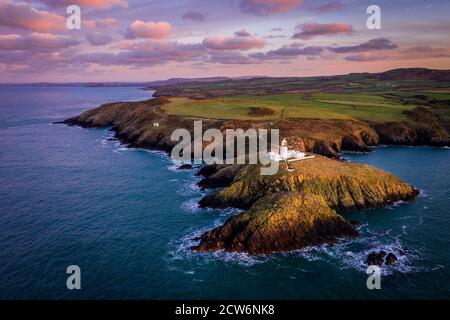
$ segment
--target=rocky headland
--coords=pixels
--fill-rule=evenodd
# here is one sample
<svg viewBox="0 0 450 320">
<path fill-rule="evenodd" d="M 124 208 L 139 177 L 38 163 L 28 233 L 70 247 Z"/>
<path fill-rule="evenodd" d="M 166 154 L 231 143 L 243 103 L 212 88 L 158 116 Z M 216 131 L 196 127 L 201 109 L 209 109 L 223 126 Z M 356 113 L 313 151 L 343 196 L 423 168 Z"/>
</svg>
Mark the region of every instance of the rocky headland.
<svg viewBox="0 0 450 320">
<path fill-rule="evenodd" d="M 199 251 L 212 251 L 219 250 L 247 252 L 251 254 L 267 253 L 291 250 L 324 243 L 332 243 L 341 237 L 355 237 L 358 233 L 355 226 L 345 221 L 343 214 L 350 211 L 381 207 L 399 201 L 410 201 L 416 198 L 418 191 L 398 178 L 382 170 L 367 165 L 344 162 L 319 156 L 315 158 L 291 163 L 296 171 L 288 172 L 284 165 L 275 176 L 261 176 L 257 165 L 249 165 L 238 169 L 235 165 L 233 169 L 238 172 L 233 175 L 230 166 L 210 168 L 216 173 L 209 172 L 205 180 L 217 174 L 224 175 L 224 169 L 229 175 L 228 180 L 233 180 L 228 186 L 201 199 L 200 206 L 219 208 L 232 207 L 243 208 L 244 212 L 228 219 L 223 225 L 200 236 L 200 244 L 192 249 Z"/>
<path fill-rule="evenodd" d="M 276 128 L 280 130 L 281 137 L 286 138 L 289 144 L 298 150 L 311 152 L 333 158 L 339 158 L 342 151 L 370 152 L 371 148 L 383 144 L 446 146 L 450 145 L 450 134 L 447 125 L 431 112 L 424 108 L 418 108 L 408 113 L 411 121 L 407 122 L 385 123 L 372 123 L 356 120 L 287 119 L 281 119 L 274 122 L 259 120 L 233 120 L 211 119 L 202 118 L 203 129 L 217 128 L 224 133 L 226 129 L 248 128 L 265 129 Z M 66 124 L 87 127 L 111 127 L 116 134 L 116 138 L 133 147 L 170 151 L 177 142 L 171 141 L 170 137 L 173 131 L 178 128 L 185 128 L 193 133 L 193 122 L 199 118 L 166 115 L 162 109 L 168 98 L 156 98 L 145 101 L 109 103 L 88 111 L 78 116 L 62 121 Z"/>
</svg>

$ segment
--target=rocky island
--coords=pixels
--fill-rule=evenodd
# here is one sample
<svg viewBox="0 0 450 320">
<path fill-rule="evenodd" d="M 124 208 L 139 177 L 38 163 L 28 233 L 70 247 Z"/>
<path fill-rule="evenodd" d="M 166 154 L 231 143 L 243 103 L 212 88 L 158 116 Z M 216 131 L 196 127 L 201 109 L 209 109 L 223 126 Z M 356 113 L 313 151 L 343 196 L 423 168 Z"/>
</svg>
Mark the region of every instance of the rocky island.
<svg viewBox="0 0 450 320">
<path fill-rule="evenodd" d="M 199 206 L 220 208 L 231 207 L 241 208 L 245 211 L 230 218 L 221 226 L 202 235 L 193 249 L 199 251 L 227 250 L 259 254 L 298 249 L 307 246 L 333 242 L 342 237 L 355 237 L 358 233 L 354 225 L 344 220 L 345 212 L 381 207 L 399 201 L 411 201 L 419 194 L 416 189 L 391 174 L 367 165 L 350 163 L 339 159 L 342 150 L 365 152 L 380 144 L 392 144 L 449 146 L 450 137 L 447 94 L 429 93 L 449 84 L 448 71 L 422 71 L 420 80 L 404 79 L 405 72 L 410 76 L 412 72 L 399 70 L 380 74 L 362 74 L 331 77 L 303 78 L 272 78 L 237 80 L 226 79 L 204 84 L 193 81 L 166 85 L 160 83 L 154 87 L 156 98 L 145 101 L 110 103 L 63 121 L 69 125 L 79 125 L 85 127 L 111 127 L 119 140 L 133 147 L 170 151 L 177 142 L 171 140 L 171 132 L 180 127 L 193 132 L 193 120 L 202 119 L 204 129 L 216 128 L 223 132 L 229 128 L 279 129 L 282 137 L 298 150 L 316 153 L 316 158 L 293 163 L 294 171 L 290 172 L 282 165 L 277 175 L 261 177 L 258 165 L 211 165 L 202 167 L 198 173 L 205 178 L 198 184 L 202 188 L 223 188 L 204 197 Z M 439 82 L 433 81 L 435 76 L 440 77 Z"/>
</svg>

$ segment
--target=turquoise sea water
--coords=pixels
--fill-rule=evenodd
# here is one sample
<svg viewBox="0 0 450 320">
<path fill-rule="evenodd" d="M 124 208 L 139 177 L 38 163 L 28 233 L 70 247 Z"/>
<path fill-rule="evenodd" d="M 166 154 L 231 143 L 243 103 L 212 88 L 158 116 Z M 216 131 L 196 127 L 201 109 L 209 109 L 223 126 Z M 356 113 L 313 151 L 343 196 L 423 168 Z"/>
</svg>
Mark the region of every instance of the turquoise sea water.
<svg viewBox="0 0 450 320">
<path fill-rule="evenodd" d="M 105 129 L 85 129 L 51 124 L 106 102 L 124 100 L 140 100 L 148 98 L 152 93 L 133 88 L 19 87 L 0 87 L 0 267 L 0 299 L 48 298 L 53 299 L 189 299 L 209 298 L 330 299 L 450 298 L 450 184 L 450 150 L 424 147 L 380 147 L 370 154 L 344 154 L 348 160 L 367 163 L 392 172 L 423 191 L 415 203 L 399 204 L 387 208 L 353 213 L 346 218 L 361 222 L 361 235 L 358 239 L 302 251 L 254 258 L 243 254 L 197 254 L 189 250 L 193 237 L 223 222 L 234 210 L 199 210 L 195 204 L 204 193 L 194 187 L 198 179 L 193 172 L 177 172 L 173 163 L 164 153 L 127 149 L 116 141 L 110 141 L 112 134 Z M 397 267 L 384 271 L 381 290 L 369 291 L 366 287 L 366 276 L 363 261 L 369 251 L 383 249 L 398 252 L 403 248 L 408 250 Z M 66 267 L 73 264 L 81 266 L 82 290 L 69 291 L 66 287 Z"/>
</svg>

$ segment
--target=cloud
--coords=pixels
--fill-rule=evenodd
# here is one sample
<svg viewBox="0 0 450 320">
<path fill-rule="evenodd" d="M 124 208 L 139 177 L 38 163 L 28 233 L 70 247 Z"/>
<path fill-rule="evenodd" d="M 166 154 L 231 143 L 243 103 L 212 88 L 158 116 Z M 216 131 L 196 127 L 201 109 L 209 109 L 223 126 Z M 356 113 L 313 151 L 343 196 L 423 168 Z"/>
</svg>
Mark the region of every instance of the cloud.
<svg viewBox="0 0 450 320">
<path fill-rule="evenodd" d="M 376 38 L 364 43 L 358 45 L 350 46 L 331 47 L 330 50 L 336 53 L 352 53 L 379 50 L 390 50 L 395 49 L 398 47 L 396 44 L 385 38 Z"/>
<path fill-rule="evenodd" d="M 144 22 L 139 20 L 135 20 L 130 26 L 127 31 L 126 37 L 129 39 L 141 38 L 154 39 L 164 39 L 169 37 L 172 30 L 171 25 L 167 22 L 163 21 L 159 22 Z"/>
<path fill-rule="evenodd" d="M 239 52 L 221 51 L 215 51 L 210 53 L 210 58 L 209 56 L 208 62 L 224 64 L 243 65 L 258 63 L 260 63 L 261 62 L 256 59 L 254 59 L 250 57 Z"/>
<path fill-rule="evenodd" d="M 114 45 L 114 49 L 115 48 L 122 50 L 132 50 L 135 45 L 135 41 L 131 40 L 123 40 Z"/>
<path fill-rule="evenodd" d="M 206 21 L 206 16 L 203 14 L 199 12 L 195 11 L 186 11 L 182 16 L 183 19 L 198 22 L 202 22 Z"/>
<path fill-rule="evenodd" d="M 432 47 L 425 45 L 421 45 L 419 46 L 414 46 L 406 49 L 400 52 L 398 58 L 405 59 L 422 59 L 435 58 L 450 57 L 450 48 L 436 47 Z"/>
<path fill-rule="evenodd" d="M 0 3 L 0 26 L 4 26 L 34 31 L 41 31 L 45 32 L 58 30 L 62 30 L 66 28 L 66 18 L 47 11 L 35 9 L 26 3 L 16 3 L 9 0 L 2 0 Z"/>
<path fill-rule="evenodd" d="M 298 47 L 283 46 L 283 47 L 263 53 L 255 53 L 248 55 L 252 58 L 263 60 L 281 60 L 292 59 L 296 58 L 300 56 L 316 56 L 321 54 L 325 49 L 319 46 L 311 46 L 302 48 Z"/>
<path fill-rule="evenodd" d="M 328 24 L 310 23 L 306 23 L 296 28 L 301 31 L 294 34 L 293 37 L 295 39 L 303 39 L 303 40 L 312 38 L 316 36 L 336 34 L 340 34 L 342 33 L 346 34 L 350 34 L 354 31 L 352 25 L 343 23 L 332 23 Z"/>
<path fill-rule="evenodd" d="M 286 36 L 284 35 L 270 35 L 263 37 L 266 39 L 279 39 L 286 38 Z"/>
<path fill-rule="evenodd" d="M 212 36 L 204 39 L 203 44 L 206 48 L 214 50 L 248 50 L 257 48 L 261 48 L 265 46 L 265 42 L 263 39 L 252 37 L 234 37 L 216 36 Z"/>
<path fill-rule="evenodd" d="M 264 16 L 277 13 L 284 13 L 289 11 L 303 4 L 303 0 L 241 0 L 240 5 L 241 12 Z"/>
<path fill-rule="evenodd" d="M 40 80 L 43 73 L 51 71 L 55 73 L 60 72 L 66 74 L 72 70 L 75 72 L 79 72 L 81 67 L 85 63 L 81 63 L 77 60 L 75 55 L 76 51 L 72 49 L 66 49 L 60 52 L 35 51 L 31 55 L 29 51 L 12 51 L 0 50 L 0 61 L 8 66 L 5 71 L 13 75 L 17 75 L 20 73 L 28 75 L 33 74 L 38 74 Z"/>
<path fill-rule="evenodd" d="M 318 7 L 314 9 L 315 12 L 320 13 L 326 13 L 334 11 L 338 11 L 342 9 L 342 4 L 339 2 L 332 2 Z"/>
<path fill-rule="evenodd" d="M 402 51 L 402 53 L 410 54 L 423 53 L 433 53 L 437 52 L 442 51 L 442 48 L 434 48 L 429 46 L 423 45 L 421 46 L 417 46 L 411 47 Z"/>
<path fill-rule="evenodd" d="M 237 37 L 249 37 L 252 35 L 244 29 L 242 29 L 237 31 L 233 34 Z"/>
<path fill-rule="evenodd" d="M 206 56 L 208 50 L 200 44 L 184 44 L 173 41 L 158 41 L 148 40 L 146 41 L 134 42 L 128 41 L 124 42 L 122 48 L 123 50 L 118 53 L 91 53 L 79 55 L 81 60 L 88 63 L 94 63 L 102 65 L 111 65 L 142 66 L 160 65 L 170 62 L 180 62 L 193 61 Z"/>
<path fill-rule="evenodd" d="M 47 6 L 52 7 L 67 7 L 67 6 L 75 4 L 80 5 L 86 5 L 101 8 L 109 8 L 114 6 L 118 6 L 123 8 L 127 8 L 129 5 L 128 1 L 122 0 L 79 0 L 75 1 L 71 0 L 40 0 L 40 2 L 45 3 Z"/>
<path fill-rule="evenodd" d="M 91 29 L 110 28 L 115 27 L 118 25 L 118 21 L 116 19 L 112 18 L 106 18 L 106 19 L 86 20 L 82 20 L 83 27 Z"/>
<path fill-rule="evenodd" d="M 75 46 L 81 43 L 80 41 L 70 37 L 49 34 L 47 33 L 30 33 L 32 34 L 24 35 L 14 34 L 0 35 L 0 50 L 15 51 L 33 51 L 37 52 L 48 51 L 52 51 L 60 49 L 64 49 Z"/>
<path fill-rule="evenodd" d="M 114 40 L 111 36 L 106 34 L 102 34 L 97 32 L 98 33 L 91 33 L 86 36 L 87 39 L 91 45 L 96 46 L 100 46 L 109 44 L 113 42 Z"/>
<path fill-rule="evenodd" d="M 355 62 L 368 62 L 381 60 L 386 59 L 386 56 L 373 55 L 373 54 L 366 52 L 362 53 L 361 53 L 354 55 L 348 56 L 344 58 L 345 60 Z"/>
</svg>

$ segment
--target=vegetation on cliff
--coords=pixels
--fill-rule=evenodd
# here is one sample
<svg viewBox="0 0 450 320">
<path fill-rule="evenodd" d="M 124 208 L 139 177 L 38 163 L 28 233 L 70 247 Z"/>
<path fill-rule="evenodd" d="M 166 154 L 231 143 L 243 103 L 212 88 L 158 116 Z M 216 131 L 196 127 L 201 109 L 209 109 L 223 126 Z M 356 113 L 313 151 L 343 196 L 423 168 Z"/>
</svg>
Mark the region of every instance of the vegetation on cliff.
<svg viewBox="0 0 450 320">
<path fill-rule="evenodd" d="M 363 164 L 351 163 L 329 159 L 325 157 L 317 156 L 317 158 L 290 163 L 296 170 L 292 172 L 287 172 L 283 163 L 277 175 L 269 176 L 259 175 L 259 167 L 255 165 L 249 165 L 242 169 L 235 177 L 231 185 L 215 193 L 206 196 L 199 202 L 202 207 L 227 207 L 250 208 L 255 201 L 266 196 L 274 193 L 291 191 L 317 195 L 323 197 L 330 207 L 340 212 L 345 212 L 360 209 L 379 207 L 401 200 L 410 200 L 415 198 L 418 191 L 400 179 L 382 170 Z"/>
<path fill-rule="evenodd" d="M 280 192 L 257 200 L 250 209 L 241 214 L 229 218 L 224 225 L 208 232 L 201 236 L 200 244 L 192 249 L 199 251 L 213 251 L 223 249 L 227 251 L 247 252 L 251 254 L 258 254 L 269 253 L 284 250 L 291 250 L 309 246 L 321 244 L 325 242 L 334 242 L 340 237 L 352 237 L 358 234 L 354 227 L 347 222 L 328 206 L 324 198 L 320 196 L 296 192 Z"/>
<path fill-rule="evenodd" d="M 254 254 L 291 250 L 324 243 L 334 242 L 340 237 L 350 237 L 358 235 L 356 229 L 344 220 L 340 214 L 352 210 L 379 207 L 401 200 L 407 201 L 413 199 L 418 195 L 418 191 L 391 174 L 364 164 L 356 164 L 319 157 L 312 159 L 291 163 L 296 170 L 292 172 L 286 171 L 284 167 L 274 176 L 260 176 L 257 165 L 247 165 L 234 174 L 233 181 L 229 186 L 202 199 L 199 204 L 204 207 L 235 207 L 247 209 L 244 212 L 227 220 L 224 225 L 202 235 L 198 246 L 192 248 L 198 251 L 211 251 L 223 249 L 229 251 L 243 251 Z M 214 169 L 218 172 L 209 175 L 206 179 L 230 167 Z"/>
</svg>

